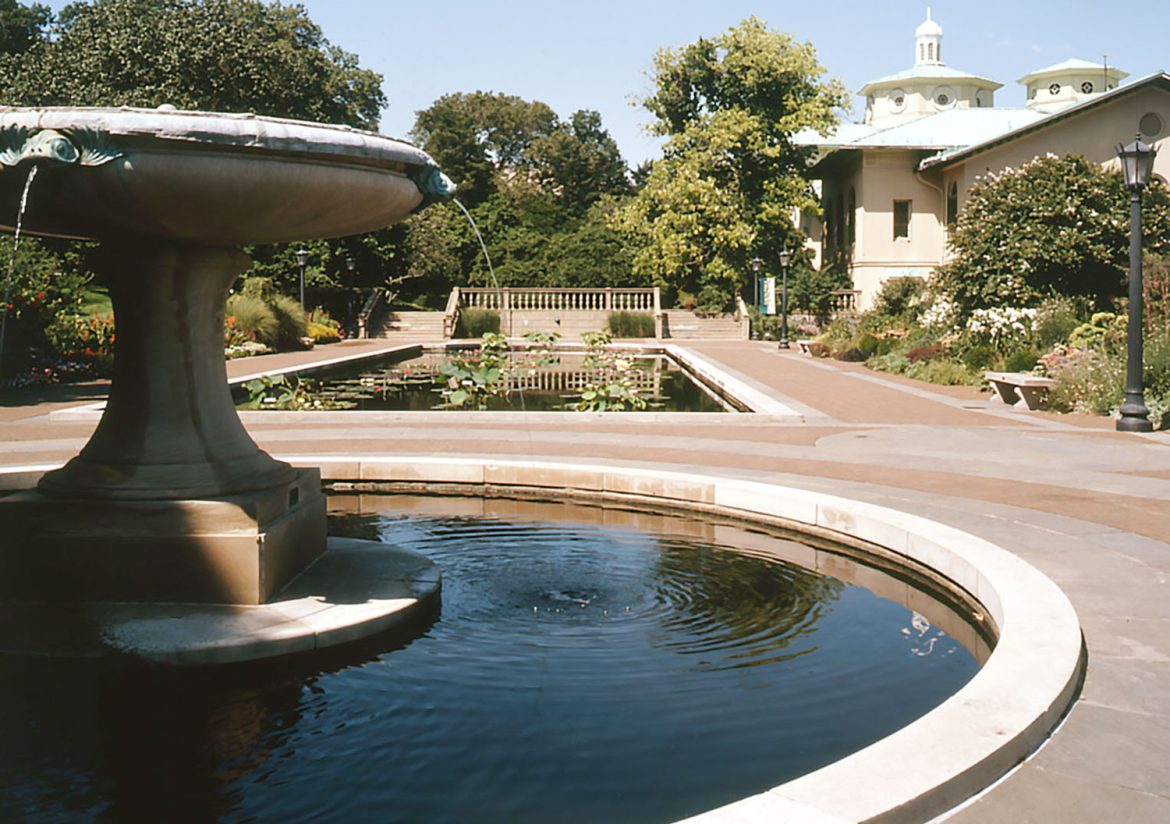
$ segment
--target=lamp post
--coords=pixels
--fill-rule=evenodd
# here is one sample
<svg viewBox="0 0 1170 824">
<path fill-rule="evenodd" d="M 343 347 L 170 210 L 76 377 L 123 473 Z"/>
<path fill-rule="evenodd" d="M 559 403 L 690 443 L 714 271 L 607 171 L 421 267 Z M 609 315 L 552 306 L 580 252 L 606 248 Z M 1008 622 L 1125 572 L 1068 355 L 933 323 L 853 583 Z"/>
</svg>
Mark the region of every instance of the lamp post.
<svg viewBox="0 0 1170 824">
<path fill-rule="evenodd" d="M 751 266 L 753 273 L 753 306 L 758 312 L 760 309 L 759 274 L 762 262 L 760 258 L 754 257 L 751 261 Z M 758 340 L 760 336 L 759 328 L 752 326 L 750 336 L 752 340 Z"/>
<path fill-rule="evenodd" d="M 1139 134 L 1133 143 L 1125 146 L 1118 145 L 1117 151 L 1124 173 L 1125 183 L 1131 194 L 1129 281 L 1129 300 L 1125 396 L 1116 425 L 1118 431 L 1149 432 L 1153 429 L 1144 400 L 1143 373 L 1143 309 L 1141 192 L 1150 181 L 1156 150 L 1142 141 Z"/>
<path fill-rule="evenodd" d="M 349 272 L 347 298 L 346 303 L 346 329 L 352 332 L 354 326 L 355 316 L 355 300 L 356 288 L 354 284 L 357 264 L 356 260 L 352 254 L 347 254 L 345 261 L 346 268 Z"/>
<path fill-rule="evenodd" d="M 781 312 L 781 336 L 778 345 L 778 349 L 789 349 L 788 332 L 788 298 L 787 281 L 790 258 L 790 252 L 785 248 L 779 252 L 779 258 L 782 275 Z"/>
<path fill-rule="evenodd" d="M 297 259 L 299 266 L 300 303 L 302 310 L 305 308 L 305 266 L 310 252 L 302 247 L 297 249 L 294 253 Z"/>
</svg>

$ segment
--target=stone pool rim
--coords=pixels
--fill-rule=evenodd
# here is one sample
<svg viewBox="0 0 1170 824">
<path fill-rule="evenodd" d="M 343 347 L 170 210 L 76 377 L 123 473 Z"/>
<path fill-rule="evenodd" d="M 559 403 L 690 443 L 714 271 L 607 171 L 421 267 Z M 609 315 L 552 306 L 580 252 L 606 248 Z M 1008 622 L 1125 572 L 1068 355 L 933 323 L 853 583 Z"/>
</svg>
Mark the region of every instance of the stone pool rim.
<svg viewBox="0 0 1170 824">
<path fill-rule="evenodd" d="M 933 710 L 894 733 L 830 765 L 760 793 L 687 819 L 705 824 L 783 820 L 789 822 L 923 821 L 945 812 L 994 783 L 1037 750 L 1071 707 L 1084 674 L 1084 649 L 1079 622 L 1069 599 L 1050 579 L 1005 548 L 955 528 L 895 509 L 823 493 L 707 472 L 695 473 L 581 462 L 464 457 L 318 456 L 280 455 L 295 465 L 318 466 L 326 481 L 452 485 L 468 488 L 527 487 L 555 497 L 611 497 L 617 500 L 723 512 L 743 522 L 789 523 L 879 546 L 933 571 L 979 601 L 998 629 L 998 643 L 985 664 L 965 686 Z M 25 488 L 51 466 L 9 467 L 0 473 L 0 490 Z"/>
<path fill-rule="evenodd" d="M 637 415 L 638 420 L 660 420 L 668 422 L 730 421 L 799 424 L 804 422 L 804 415 L 789 405 L 695 352 L 675 344 L 619 341 L 606 347 L 638 355 L 670 357 L 698 382 L 707 384 L 706 391 L 726 395 L 750 411 L 694 412 L 528 412 L 517 410 L 405 410 L 395 411 L 349 410 L 294 411 L 288 410 L 236 410 L 244 423 L 280 421 L 295 422 L 296 415 L 309 415 L 314 422 L 377 422 L 427 420 L 426 416 L 442 416 L 438 420 L 453 422 L 460 416 L 473 415 L 480 419 L 485 415 L 498 422 L 514 420 L 555 422 L 569 415 L 578 419 Z M 229 378 L 228 384 L 233 388 L 262 376 L 311 375 L 321 370 L 399 355 L 405 360 L 421 355 L 426 351 L 459 351 L 479 342 L 473 339 L 454 339 L 436 343 L 392 343 L 376 350 L 344 354 L 325 360 L 279 367 Z M 89 420 L 100 417 L 106 402 L 99 401 L 49 412 L 49 418 L 54 421 Z M 583 345 L 562 341 L 555 347 L 558 352 L 583 352 Z M 509 339 L 511 343 L 522 347 L 523 339 Z"/>
</svg>

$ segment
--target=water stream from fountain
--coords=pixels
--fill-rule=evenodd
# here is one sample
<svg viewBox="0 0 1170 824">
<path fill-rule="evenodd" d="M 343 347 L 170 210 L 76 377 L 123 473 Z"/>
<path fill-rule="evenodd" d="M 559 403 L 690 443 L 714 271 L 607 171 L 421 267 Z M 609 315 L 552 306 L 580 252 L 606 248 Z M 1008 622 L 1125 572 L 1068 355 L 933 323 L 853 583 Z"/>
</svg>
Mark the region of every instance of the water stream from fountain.
<svg viewBox="0 0 1170 824">
<path fill-rule="evenodd" d="M 456 198 L 452 198 L 452 202 L 462 211 L 467 218 L 477 238 L 486 261 L 493 287 L 496 292 L 496 298 L 499 305 L 502 319 L 503 305 L 501 288 L 495 274 L 486 245 L 475 221 L 468 209 Z M 528 438 L 530 453 L 533 451 L 531 426 L 525 429 Z M 522 390 L 518 395 L 522 412 L 526 412 L 524 393 Z"/>
<path fill-rule="evenodd" d="M 17 213 L 12 251 L 5 281 L 3 299 L 0 305 L 0 366 L 2 366 L 7 323 L 11 304 L 11 291 L 15 273 L 17 255 L 20 243 L 23 218 L 26 210 L 30 191 L 39 168 L 35 163 L 31 168 L 25 183 Z"/>
</svg>

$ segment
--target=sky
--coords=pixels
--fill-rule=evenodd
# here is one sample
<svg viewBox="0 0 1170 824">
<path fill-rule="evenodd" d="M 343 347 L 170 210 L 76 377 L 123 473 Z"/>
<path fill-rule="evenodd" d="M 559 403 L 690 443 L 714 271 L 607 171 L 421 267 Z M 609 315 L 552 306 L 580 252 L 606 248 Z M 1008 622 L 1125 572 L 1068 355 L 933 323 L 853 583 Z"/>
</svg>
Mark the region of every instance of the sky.
<svg viewBox="0 0 1170 824">
<path fill-rule="evenodd" d="M 927 3 L 904 0 L 813 0 L 745 3 L 732 0 L 596 0 L 587 3 L 550 0 L 300 0 L 331 42 L 359 56 L 361 65 L 382 73 L 389 106 L 382 116 L 381 132 L 404 138 L 419 111 L 444 94 L 480 90 L 501 92 L 547 103 L 565 120 L 577 109 L 596 109 L 630 165 L 659 155 L 658 140 L 643 133 L 649 114 L 630 102 L 653 91 L 648 74 L 656 51 L 719 34 L 752 14 L 775 28 L 813 44 L 828 75 L 842 79 L 853 92 L 868 81 L 913 66 L 914 29 L 925 19 Z M 1103 56 L 1136 79 L 1170 67 L 1165 33 L 1170 30 L 1170 4 L 1164 0 L 1116 5 L 1078 0 L 1057 3 L 1025 0 L 933 0 L 933 17 L 944 28 L 943 55 L 948 66 L 1002 82 L 995 105 L 1023 106 L 1023 89 L 1014 82 L 1025 73 L 1074 57 L 1100 62 Z M 852 118 L 860 118 L 864 102 L 854 99 Z"/>
</svg>

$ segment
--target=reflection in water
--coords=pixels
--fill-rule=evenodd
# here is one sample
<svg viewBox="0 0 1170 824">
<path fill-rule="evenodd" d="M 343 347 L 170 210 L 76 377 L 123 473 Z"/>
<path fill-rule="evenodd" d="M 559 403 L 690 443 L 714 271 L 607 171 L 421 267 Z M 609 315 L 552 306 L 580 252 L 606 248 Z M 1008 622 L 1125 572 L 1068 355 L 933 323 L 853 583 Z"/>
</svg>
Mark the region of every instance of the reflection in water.
<svg viewBox="0 0 1170 824">
<path fill-rule="evenodd" d="M 584 524 L 472 518 L 351 514 L 334 520 L 330 532 L 381 538 L 428 554 L 444 569 L 443 606 L 389 648 L 375 644 L 284 664 L 184 674 L 119 664 L 4 663 L 0 686 L 0 819 L 399 821 L 669 821 L 747 795 L 808 771 L 883 736 L 934 706 L 970 678 L 977 668 L 970 655 L 927 624 L 933 655 L 908 650 L 904 628 L 918 626 L 911 611 L 864 590 L 769 558 L 738 553 L 681 537 L 682 527 L 668 537 Z"/>
</svg>

